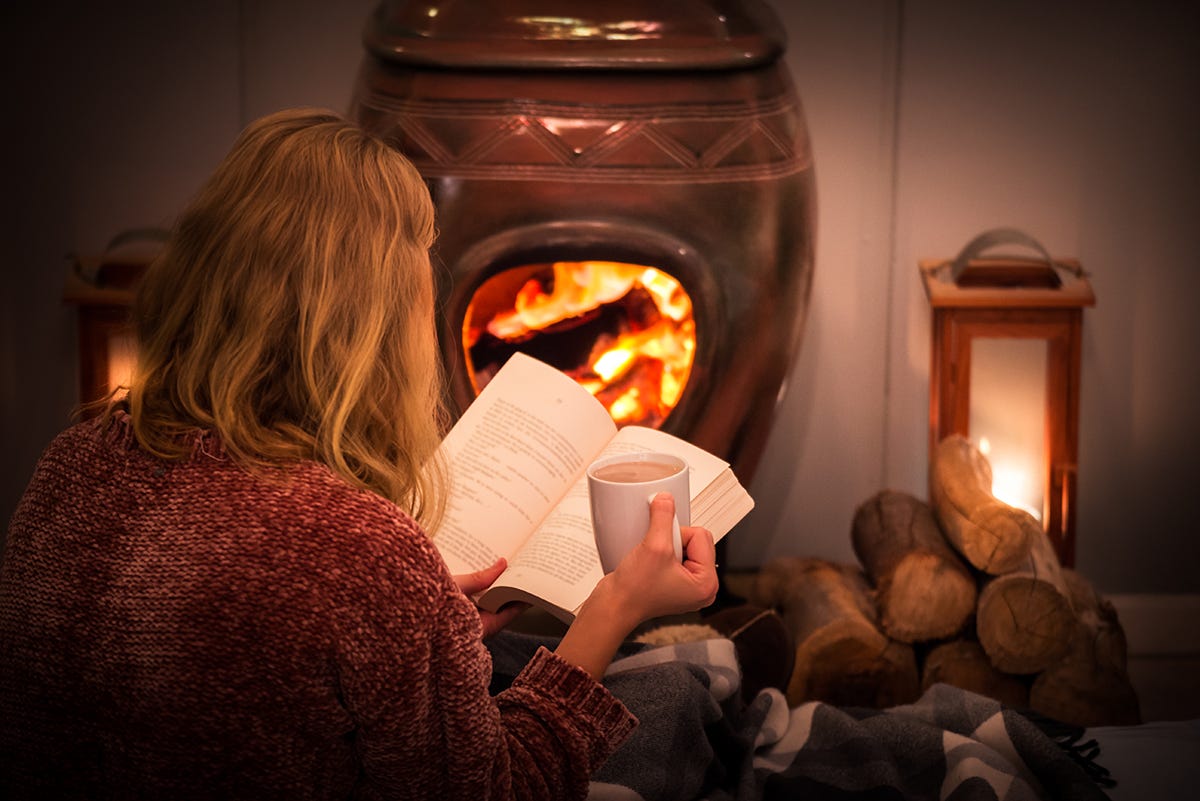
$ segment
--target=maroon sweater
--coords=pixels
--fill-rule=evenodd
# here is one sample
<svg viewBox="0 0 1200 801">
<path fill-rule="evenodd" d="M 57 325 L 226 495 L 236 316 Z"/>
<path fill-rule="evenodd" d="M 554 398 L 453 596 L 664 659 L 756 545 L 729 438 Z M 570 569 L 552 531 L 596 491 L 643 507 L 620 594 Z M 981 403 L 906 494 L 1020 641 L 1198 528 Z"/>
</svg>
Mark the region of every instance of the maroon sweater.
<svg viewBox="0 0 1200 801">
<path fill-rule="evenodd" d="M 489 697 L 490 658 L 482 642 L 478 611 L 458 589 L 428 537 L 409 516 L 379 496 L 355 489 L 318 464 L 302 463 L 283 474 L 252 476 L 226 457 L 215 436 L 198 437 L 191 459 L 166 463 L 137 448 L 126 417 L 108 424 L 82 423 L 61 434 L 46 451 L 12 520 L 0 573 L 0 797 L 281 798 L 567 799 L 585 795 L 589 777 L 637 724 L 627 710 L 587 674 L 543 649 L 505 693 Z"/>
</svg>

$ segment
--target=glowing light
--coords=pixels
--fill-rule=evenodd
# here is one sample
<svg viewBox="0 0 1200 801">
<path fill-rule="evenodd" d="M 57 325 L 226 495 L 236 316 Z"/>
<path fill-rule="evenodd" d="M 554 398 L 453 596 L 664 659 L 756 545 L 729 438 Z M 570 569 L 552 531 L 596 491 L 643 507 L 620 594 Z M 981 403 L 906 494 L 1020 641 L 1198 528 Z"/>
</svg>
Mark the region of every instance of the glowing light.
<svg viewBox="0 0 1200 801">
<path fill-rule="evenodd" d="M 988 459 L 993 475 L 992 495 L 1005 503 L 1026 510 L 1040 520 L 1043 515 L 1045 459 L 1044 411 L 1046 407 L 1046 346 L 1043 340 L 1012 338 L 975 337 L 971 344 L 970 384 L 971 388 L 968 429 L 978 440 L 980 452 Z"/>
<path fill-rule="evenodd" d="M 603 379 L 610 381 L 625 370 L 633 360 L 634 352 L 625 348 L 616 348 L 605 353 L 592 364 L 592 370 Z"/>
<path fill-rule="evenodd" d="M 135 339 L 129 335 L 116 335 L 109 338 L 106 344 L 108 363 L 107 381 L 109 390 L 128 385 L 131 380 L 137 357 Z"/>
<path fill-rule="evenodd" d="M 612 40 L 632 40 L 661 38 L 663 34 L 663 27 L 661 23 L 649 20 L 631 20 L 611 22 L 597 22 L 571 17 L 535 16 L 530 15 L 516 19 L 533 30 L 539 38 L 565 40 L 602 38 Z"/>
<path fill-rule="evenodd" d="M 486 384 L 488 358 L 476 365 L 476 348 L 486 349 L 503 342 L 509 348 L 539 336 L 569 336 L 582 328 L 594 337 L 577 366 L 559 366 L 605 405 L 616 422 L 656 425 L 663 421 L 682 396 L 696 353 L 696 330 L 691 300 L 679 281 L 657 268 L 620 262 L 582 261 L 532 265 L 524 273 L 513 269 L 492 277 L 477 290 L 464 320 L 462 340 L 474 372 L 472 378 L 477 391 L 483 388 L 477 378 L 480 368 Z"/>
<path fill-rule="evenodd" d="M 633 419 L 638 415 L 642 408 L 639 390 L 633 388 L 613 401 L 609 409 L 611 415 L 617 422 Z"/>
<path fill-rule="evenodd" d="M 991 493 L 997 500 L 1028 512 L 1040 521 L 1043 513 L 1035 505 L 1041 493 L 1036 484 L 1036 473 L 1018 464 L 1016 460 L 995 459 L 992 455 L 993 448 L 988 437 L 980 437 L 977 446 L 981 454 L 988 458 L 992 473 Z"/>
</svg>

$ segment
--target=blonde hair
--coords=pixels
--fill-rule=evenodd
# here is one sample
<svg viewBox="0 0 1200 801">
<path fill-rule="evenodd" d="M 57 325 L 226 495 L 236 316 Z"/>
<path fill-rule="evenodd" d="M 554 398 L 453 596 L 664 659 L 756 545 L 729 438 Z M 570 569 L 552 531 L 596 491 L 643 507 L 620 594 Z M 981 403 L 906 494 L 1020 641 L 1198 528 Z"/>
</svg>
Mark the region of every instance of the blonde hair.
<svg viewBox="0 0 1200 801">
<path fill-rule="evenodd" d="M 192 453 L 187 436 L 201 428 L 217 431 L 228 454 L 253 469 L 301 459 L 316 459 L 350 482 L 396 502 L 432 530 L 441 514 L 441 469 L 434 459 L 445 419 L 434 319 L 434 291 L 428 251 L 435 235 L 433 204 L 420 174 L 398 151 L 330 111 L 300 108 L 273 114 L 250 124 L 177 223 L 162 253 L 140 281 L 133 314 L 140 355 L 126 400 L 138 443 L 164 458 L 179 459 Z"/>
</svg>

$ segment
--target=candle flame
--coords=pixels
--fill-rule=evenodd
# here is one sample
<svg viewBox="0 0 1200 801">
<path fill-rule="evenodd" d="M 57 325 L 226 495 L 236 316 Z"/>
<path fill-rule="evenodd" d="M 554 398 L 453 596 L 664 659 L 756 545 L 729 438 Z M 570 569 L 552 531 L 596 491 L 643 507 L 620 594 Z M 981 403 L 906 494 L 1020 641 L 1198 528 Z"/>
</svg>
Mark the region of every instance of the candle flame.
<svg viewBox="0 0 1200 801">
<path fill-rule="evenodd" d="M 991 455 L 993 450 L 990 440 L 986 437 L 980 437 L 977 446 L 981 454 L 988 458 L 992 473 L 991 493 L 997 500 L 1028 512 L 1040 521 L 1043 513 L 1035 505 L 1035 500 L 1038 496 L 1034 478 L 1036 474 L 1018 464 L 1018 460 L 999 458 Z"/>
</svg>

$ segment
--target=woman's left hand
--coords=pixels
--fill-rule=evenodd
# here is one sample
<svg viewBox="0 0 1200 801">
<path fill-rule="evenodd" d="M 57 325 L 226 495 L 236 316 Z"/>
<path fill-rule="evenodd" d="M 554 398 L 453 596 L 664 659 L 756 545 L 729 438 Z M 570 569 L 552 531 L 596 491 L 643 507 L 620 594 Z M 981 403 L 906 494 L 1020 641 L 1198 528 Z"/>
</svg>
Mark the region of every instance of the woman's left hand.
<svg viewBox="0 0 1200 801">
<path fill-rule="evenodd" d="M 506 559 L 500 558 L 491 566 L 472 573 L 454 576 L 455 581 L 463 592 L 469 597 L 490 587 L 507 567 Z M 479 609 L 483 627 L 483 639 L 488 638 L 505 628 L 522 612 L 529 607 L 527 603 L 513 603 L 504 606 L 500 611 L 494 613 Z"/>
</svg>

